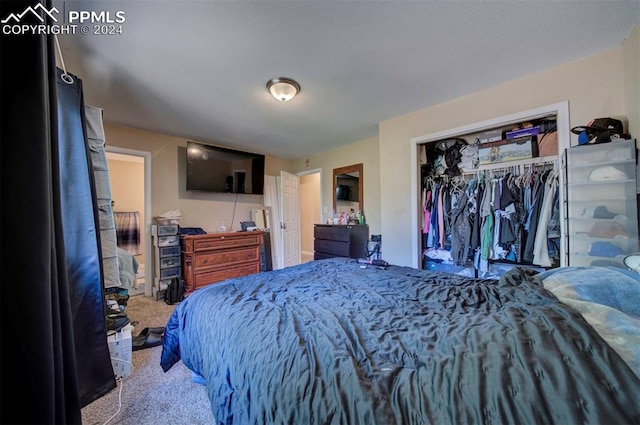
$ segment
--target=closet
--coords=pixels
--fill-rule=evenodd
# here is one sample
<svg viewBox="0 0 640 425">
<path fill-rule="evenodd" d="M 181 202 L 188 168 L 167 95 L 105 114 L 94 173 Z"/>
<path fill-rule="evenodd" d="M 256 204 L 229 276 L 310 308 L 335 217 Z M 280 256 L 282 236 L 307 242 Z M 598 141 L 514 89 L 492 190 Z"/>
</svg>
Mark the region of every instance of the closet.
<svg viewBox="0 0 640 425">
<path fill-rule="evenodd" d="M 490 278 L 498 277 L 515 265 L 524 265 L 539 270 L 566 265 L 565 180 L 565 169 L 562 154 L 569 144 L 568 104 L 564 102 L 413 139 L 415 151 L 415 249 L 419 268 Z"/>
</svg>

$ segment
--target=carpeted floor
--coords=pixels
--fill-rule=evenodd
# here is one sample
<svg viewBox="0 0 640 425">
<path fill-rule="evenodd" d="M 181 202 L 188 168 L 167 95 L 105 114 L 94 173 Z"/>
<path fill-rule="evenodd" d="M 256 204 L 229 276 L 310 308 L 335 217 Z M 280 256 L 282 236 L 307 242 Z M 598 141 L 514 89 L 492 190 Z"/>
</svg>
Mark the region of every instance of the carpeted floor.
<svg viewBox="0 0 640 425">
<path fill-rule="evenodd" d="M 191 425 L 210 424 L 214 422 L 205 387 L 192 382 L 191 372 L 180 362 L 164 373 L 159 365 L 162 345 L 132 352 L 133 372 L 119 383 L 117 388 L 82 409 L 83 425 L 96 425 L 109 424 L 138 425 L 187 424 Z M 138 321 L 131 335 L 135 336 L 146 327 L 164 327 L 175 306 L 170 306 L 165 303 L 143 295 L 135 295 L 128 300 L 125 311 L 132 322 Z M 118 413 L 119 397 L 123 404 Z"/>
</svg>

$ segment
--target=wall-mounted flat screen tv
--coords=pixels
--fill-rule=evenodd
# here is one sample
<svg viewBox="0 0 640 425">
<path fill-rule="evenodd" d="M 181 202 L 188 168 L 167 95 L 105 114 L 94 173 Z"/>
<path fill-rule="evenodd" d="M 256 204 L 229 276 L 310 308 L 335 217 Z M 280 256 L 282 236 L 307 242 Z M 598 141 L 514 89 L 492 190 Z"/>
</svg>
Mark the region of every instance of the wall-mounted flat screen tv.
<svg viewBox="0 0 640 425">
<path fill-rule="evenodd" d="M 264 155 L 188 141 L 187 145 L 186 190 L 191 191 L 202 191 L 226 193 L 236 193 L 262 195 L 264 186 L 265 160 Z"/>
</svg>

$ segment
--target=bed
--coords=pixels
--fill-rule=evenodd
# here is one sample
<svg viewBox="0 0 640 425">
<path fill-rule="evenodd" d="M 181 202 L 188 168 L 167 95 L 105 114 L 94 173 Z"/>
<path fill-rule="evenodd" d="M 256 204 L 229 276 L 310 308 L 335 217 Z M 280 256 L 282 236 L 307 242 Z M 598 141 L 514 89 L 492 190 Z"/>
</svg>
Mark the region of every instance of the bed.
<svg viewBox="0 0 640 425">
<path fill-rule="evenodd" d="M 623 424 L 640 423 L 640 381 L 633 367 L 634 352 L 621 356 L 580 313 L 544 287 L 546 278 L 562 289 L 567 299 L 580 297 L 575 287 L 565 288 L 562 283 L 574 281 L 571 271 L 544 274 L 516 267 L 498 280 L 486 280 L 396 266 L 382 268 L 363 266 L 349 259 L 327 259 L 233 279 L 197 290 L 177 306 L 167 322 L 160 364 L 165 372 L 180 360 L 205 384 L 217 424 L 513 424 Z M 636 304 L 640 299 L 640 283 L 633 275 L 627 275 Z M 619 304 L 605 306 L 638 321 L 638 317 Z M 633 331 L 626 336 L 633 341 Z"/>
<path fill-rule="evenodd" d="M 117 249 L 120 288 L 133 289 L 135 285 L 136 278 L 139 266 L 139 263 L 131 253 L 119 247 Z"/>
</svg>

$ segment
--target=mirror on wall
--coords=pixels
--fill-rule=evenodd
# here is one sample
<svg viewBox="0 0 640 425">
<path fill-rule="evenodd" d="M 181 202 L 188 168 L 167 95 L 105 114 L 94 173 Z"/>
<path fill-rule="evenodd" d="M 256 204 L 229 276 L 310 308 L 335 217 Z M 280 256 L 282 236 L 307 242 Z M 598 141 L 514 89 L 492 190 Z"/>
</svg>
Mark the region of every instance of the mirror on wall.
<svg viewBox="0 0 640 425">
<path fill-rule="evenodd" d="M 353 208 L 356 211 L 363 211 L 363 164 L 361 163 L 333 169 L 333 210 L 335 214 L 339 214 L 343 211 L 348 212 Z"/>
</svg>

